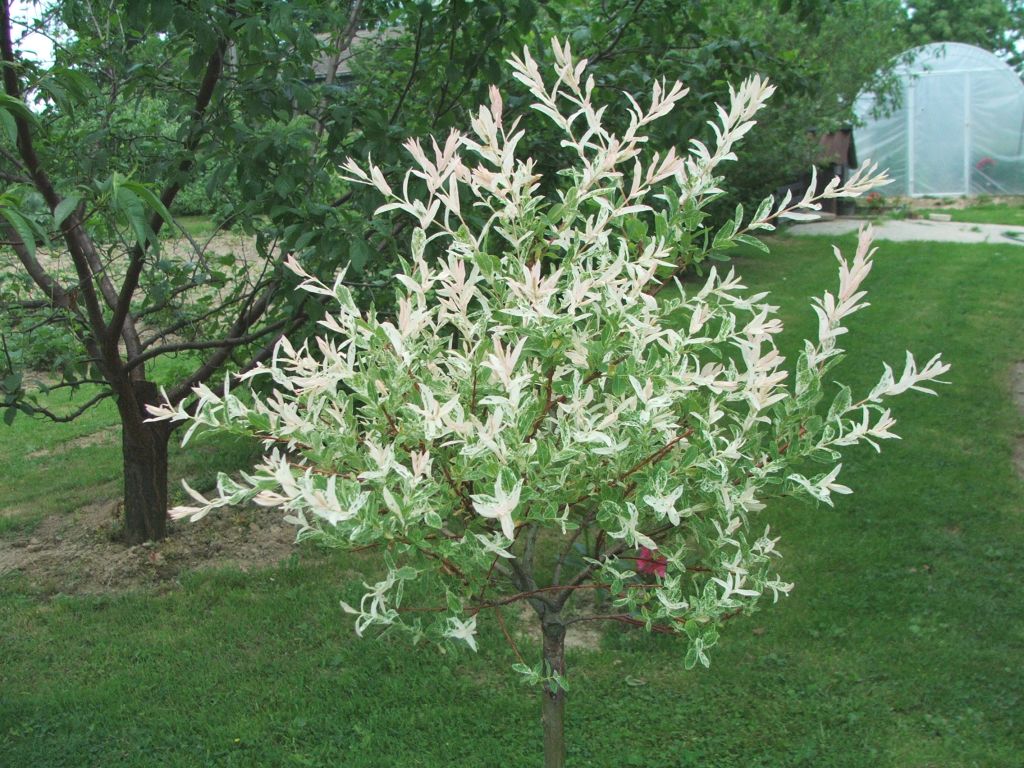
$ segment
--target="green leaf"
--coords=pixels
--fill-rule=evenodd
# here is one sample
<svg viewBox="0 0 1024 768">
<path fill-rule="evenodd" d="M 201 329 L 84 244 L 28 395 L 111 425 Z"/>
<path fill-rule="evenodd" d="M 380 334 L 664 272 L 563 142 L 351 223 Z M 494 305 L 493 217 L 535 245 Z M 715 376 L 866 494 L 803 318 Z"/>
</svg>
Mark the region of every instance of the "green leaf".
<svg viewBox="0 0 1024 768">
<path fill-rule="evenodd" d="M 807 354 L 805 352 L 800 354 L 797 364 L 795 394 L 799 396 L 809 390 L 815 377 L 813 372 L 810 367 Z"/>
<path fill-rule="evenodd" d="M 7 392 L 15 392 L 20 389 L 22 382 L 23 375 L 20 371 L 19 372 L 11 373 L 3 379 L 2 386 L 3 390 Z"/>
<path fill-rule="evenodd" d="M 394 572 L 394 577 L 399 580 L 406 580 L 415 579 L 419 572 L 417 569 L 411 566 L 403 566 Z"/>
<path fill-rule="evenodd" d="M 148 240 L 148 225 L 145 219 L 145 211 L 142 201 L 134 191 L 125 186 L 118 186 L 112 198 L 115 209 L 124 215 L 135 236 L 136 242 L 141 246 L 145 245 Z"/>
<path fill-rule="evenodd" d="M 691 670 L 696 666 L 698 659 L 698 654 L 695 647 L 691 646 L 687 651 L 684 661 L 684 666 L 686 670 Z"/>
<path fill-rule="evenodd" d="M 0 205 L 0 216 L 4 217 L 23 242 L 30 255 L 34 258 L 36 250 L 35 233 L 28 220 L 15 210 L 4 205 Z"/>
<path fill-rule="evenodd" d="M 769 196 L 763 199 L 753 217 L 752 216 L 752 221 L 756 222 L 762 220 L 770 213 L 775 201 L 773 196 Z"/>
<path fill-rule="evenodd" d="M 765 253 L 770 253 L 769 247 L 763 242 L 757 238 L 750 235 L 741 234 L 734 238 L 735 242 L 750 246 Z"/>
<path fill-rule="evenodd" d="M 0 126 L 11 144 L 17 143 L 17 129 L 16 122 L 9 111 L 0 109 Z"/>
<path fill-rule="evenodd" d="M 37 122 L 36 116 L 27 106 L 22 100 L 0 93 L 0 108 L 13 117 L 19 117 L 31 123 Z"/>
<path fill-rule="evenodd" d="M 838 419 L 850 409 L 852 402 L 852 397 L 850 387 L 843 385 L 831 406 L 826 420 L 831 421 Z"/>
<path fill-rule="evenodd" d="M 361 238 L 357 238 L 352 240 L 349 251 L 349 259 L 351 266 L 357 270 L 361 270 L 369 260 L 372 252 L 368 244 Z"/>
<path fill-rule="evenodd" d="M 411 253 L 414 259 L 422 259 L 425 251 L 426 243 L 426 233 L 422 228 L 417 227 L 413 229 L 411 237 Z"/>
<path fill-rule="evenodd" d="M 647 222 L 636 217 L 629 217 L 624 222 L 624 228 L 629 239 L 634 242 L 639 241 L 646 237 L 648 230 Z"/>
<path fill-rule="evenodd" d="M 481 251 L 474 254 L 472 258 L 475 263 L 480 267 L 481 271 L 484 275 L 489 277 L 500 270 L 501 262 L 498 257 Z"/>
<path fill-rule="evenodd" d="M 560 689 L 567 692 L 570 690 L 566 677 L 552 670 L 551 676 L 552 686 L 555 690 Z"/>
<path fill-rule="evenodd" d="M 449 591 L 446 591 L 446 603 L 449 612 L 454 615 L 460 615 L 462 612 L 462 605 L 457 595 Z"/>
<path fill-rule="evenodd" d="M 56 207 L 53 213 L 55 225 L 58 229 L 71 213 L 77 208 L 81 201 L 81 197 L 73 192 L 65 197 Z"/>
<path fill-rule="evenodd" d="M 715 235 L 712 246 L 713 250 L 722 250 L 735 247 L 734 238 L 738 229 L 738 221 L 734 219 L 726 223 Z"/>
<path fill-rule="evenodd" d="M 314 230 L 308 229 L 301 233 L 292 246 L 293 250 L 300 251 L 306 248 L 317 234 Z"/>
<path fill-rule="evenodd" d="M 136 195 L 144 202 L 147 207 L 155 212 L 168 224 L 173 225 L 174 221 L 172 216 L 166 207 L 156 194 L 145 185 L 138 182 L 130 181 L 124 181 L 121 186 L 132 191 Z"/>
</svg>

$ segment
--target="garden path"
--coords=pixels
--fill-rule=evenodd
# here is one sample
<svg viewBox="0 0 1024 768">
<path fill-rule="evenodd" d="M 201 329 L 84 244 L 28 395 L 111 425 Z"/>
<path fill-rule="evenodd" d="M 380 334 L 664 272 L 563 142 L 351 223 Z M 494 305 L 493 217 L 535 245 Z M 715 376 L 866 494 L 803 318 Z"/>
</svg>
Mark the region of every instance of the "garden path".
<svg viewBox="0 0 1024 768">
<path fill-rule="evenodd" d="M 886 220 L 873 222 L 876 239 L 894 241 L 927 241 L 967 243 L 1007 244 L 1024 246 L 1024 227 L 1007 225 L 906 219 L 902 220 Z M 786 230 L 788 234 L 835 236 L 856 232 L 868 220 L 853 218 L 839 218 L 792 225 Z"/>
</svg>

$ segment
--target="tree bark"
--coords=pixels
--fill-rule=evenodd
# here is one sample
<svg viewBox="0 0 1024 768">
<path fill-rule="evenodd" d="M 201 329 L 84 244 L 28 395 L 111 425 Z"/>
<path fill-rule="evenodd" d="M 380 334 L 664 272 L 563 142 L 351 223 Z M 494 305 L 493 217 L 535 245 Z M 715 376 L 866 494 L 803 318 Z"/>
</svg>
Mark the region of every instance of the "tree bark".
<svg viewBox="0 0 1024 768">
<path fill-rule="evenodd" d="M 544 748 L 544 768 L 564 768 L 566 756 L 564 729 L 564 718 L 566 694 L 564 689 L 550 681 L 544 683 L 542 694 L 542 717 Z M 558 613 L 549 613 L 542 619 L 543 637 L 543 654 L 546 674 L 556 673 L 563 678 L 565 674 L 565 626 Z"/>
<path fill-rule="evenodd" d="M 158 394 L 156 385 L 147 381 L 131 382 L 135 396 L 130 404 L 119 399 L 122 424 L 122 439 L 124 478 L 124 541 L 129 545 L 164 539 L 167 533 L 167 505 L 168 443 L 170 432 L 164 423 L 146 423 L 145 405 L 156 403 Z"/>
</svg>

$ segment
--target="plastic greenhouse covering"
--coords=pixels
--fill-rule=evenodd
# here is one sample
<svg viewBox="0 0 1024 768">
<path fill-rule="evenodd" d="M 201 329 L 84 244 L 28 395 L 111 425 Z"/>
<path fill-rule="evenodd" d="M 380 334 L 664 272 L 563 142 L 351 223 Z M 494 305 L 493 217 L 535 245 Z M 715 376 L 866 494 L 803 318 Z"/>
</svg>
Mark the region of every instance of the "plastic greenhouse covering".
<svg viewBox="0 0 1024 768">
<path fill-rule="evenodd" d="M 1006 63 L 983 49 L 961 43 L 941 43 L 919 47 L 905 54 L 894 71 L 900 92 L 895 109 L 879 111 L 875 94 L 861 94 L 856 105 L 857 117 L 866 124 L 854 130 L 858 157 L 878 162 L 880 167 L 888 169 L 895 182 L 881 190 L 884 194 L 906 196 L 940 196 L 1024 194 L 1024 82 Z"/>
</svg>

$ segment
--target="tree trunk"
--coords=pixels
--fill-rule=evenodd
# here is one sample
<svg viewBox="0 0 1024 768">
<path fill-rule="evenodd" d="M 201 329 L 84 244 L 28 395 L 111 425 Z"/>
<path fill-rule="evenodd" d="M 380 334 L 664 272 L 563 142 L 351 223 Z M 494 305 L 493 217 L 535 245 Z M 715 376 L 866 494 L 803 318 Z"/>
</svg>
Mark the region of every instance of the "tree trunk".
<svg viewBox="0 0 1024 768">
<path fill-rule="evenodd" d="M 167 531 L 167 503 L 168 443 L 170 432 L 164 423 L 146 423 L 145 405 L 157 402 L 157 388 L 150 381 L 131 382 L 135 394 L 134 403 L 118 403 L 122 421 L 122 440 L 124 475 L 124 541 L 131 545 L 165 538 Z"/>
<path fill-rule="evenodd" d="M 545 682 L 542 694 L 542 717 L 544 748 L 544 768 L 564 768 L 566 756 L 564 732 L 565 690 L 549 681 Z M 545 664 L 545 673 L 549 675 L 555 672 L 562 678 L 565 674 L 564 648 L 565 628 L 558 613 L 553 616 L 549 614 L 542 619 L 543 635 L 543 656 Z"/>
</svg>

